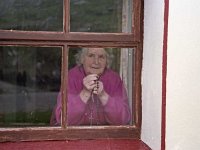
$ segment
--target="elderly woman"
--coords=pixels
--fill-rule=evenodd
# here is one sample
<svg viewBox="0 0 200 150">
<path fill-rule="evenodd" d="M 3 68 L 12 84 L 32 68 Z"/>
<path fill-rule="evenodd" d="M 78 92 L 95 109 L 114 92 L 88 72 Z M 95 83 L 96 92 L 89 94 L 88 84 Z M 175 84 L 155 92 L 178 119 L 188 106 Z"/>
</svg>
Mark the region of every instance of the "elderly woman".
<svg viewBox="0 0 200 150">
<path fill-rule="evenodd" d="M 108 54 L 105 49 L 101 48 L 84 48 L 77 56 L 78 64 L 73 69 L 69 70 L 68 79 L 68 92 L 67 113 L 68 125 L 125 125 L 129 123 L 131 117 L 130 110 L 128 103 L 127 93 L 126 92 L 122 81 L 119 75 L 110 69 L 109 70 L 110 59 Z M 60 124 L 61 116 L 61 94 L 59 94 L 57 100 L 57 106 L 55 112 L 56 120 L 57 124 Z"/>
</svg>

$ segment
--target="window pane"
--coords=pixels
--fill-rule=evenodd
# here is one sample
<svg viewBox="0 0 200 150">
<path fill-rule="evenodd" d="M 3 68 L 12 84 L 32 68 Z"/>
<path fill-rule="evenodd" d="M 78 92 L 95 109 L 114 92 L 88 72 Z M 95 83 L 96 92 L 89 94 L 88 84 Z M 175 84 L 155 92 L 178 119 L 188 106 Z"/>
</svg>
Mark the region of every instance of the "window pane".
<svg viewBox="0 0 200 150">
<path fill-rule="evenodd" d="M 73 32 L 131 32 L 131 26 L 132 0 L 71 0 L 70 7 L 70 31 Z"/>
<path fill-rule="evenodd" d="M 62 31 L 63 29 L 63 0 L 41 0 L 37 1 L 33 0 L 14 0 L 16 1 L 10 0 L 1 0 L 0 3 L 0 29 L 15 30 L 23 30 L 28 31 L 26 30 L 35 31 Z"/>
<path fill-rule="evenodd" d="M 82 48 L 70 48 L 69 53 L 69 61 L 68 84 L 68 100 L 67 104 L 68 125 L 127 125 L 132 124 L 132 69 L 132 57 L 133 49 L 115 48 Z M 61 96 L 57 100 L 58 103 L 57 108 L 58 111 L 61 111 L 60 106 L 61 100 Z M 59 120 L 61 112 L 56 115 Z"/>
<path fill-rule="evenodd" d="M 60 87 L 61 53 L 61 48 L 49 47 L 27 47 L 1 46 L 0 49 L 0 114 L 0 127 L 21 126 L 49 126 L 53 110 L 56 103 L 56 98 L 58 94 Z"/>
</svg>

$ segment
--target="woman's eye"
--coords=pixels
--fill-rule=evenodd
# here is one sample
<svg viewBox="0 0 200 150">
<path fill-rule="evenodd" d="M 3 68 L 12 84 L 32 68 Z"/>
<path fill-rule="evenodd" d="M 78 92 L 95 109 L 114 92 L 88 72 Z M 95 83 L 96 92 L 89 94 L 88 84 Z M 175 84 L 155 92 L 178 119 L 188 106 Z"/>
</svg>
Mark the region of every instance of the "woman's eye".
<svg viewBox="0 0 200 150">
<path fill-rule="evenodd" d="M 89 54 L 88 57 L 94 57 L 94 55 L 93 54 Z"/>
<path fill-rule="evenodd" d="M 98 57 L 101 59 L 105 59 L 105 56 L 102 55 Z"/>
</svg>

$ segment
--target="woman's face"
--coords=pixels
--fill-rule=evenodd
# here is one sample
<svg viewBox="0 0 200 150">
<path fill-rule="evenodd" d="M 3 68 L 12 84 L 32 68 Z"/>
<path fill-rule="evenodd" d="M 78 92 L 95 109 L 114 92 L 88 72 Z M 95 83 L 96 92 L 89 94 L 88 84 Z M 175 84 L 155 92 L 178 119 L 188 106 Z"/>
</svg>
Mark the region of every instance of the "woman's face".
<svg viewBox="0 0 200 150">
<path fill-rule="evenodd" d="M 107 62 L 106 51 L 102 48 L 88 48 L 88 49 L 85 55 L 84 56 L 83 61 L 82 61 L 85 72 L 87 75 L 90 74 L 98 74 L 98 75 L 102 74 L 107 64 Z"/>
</svg>

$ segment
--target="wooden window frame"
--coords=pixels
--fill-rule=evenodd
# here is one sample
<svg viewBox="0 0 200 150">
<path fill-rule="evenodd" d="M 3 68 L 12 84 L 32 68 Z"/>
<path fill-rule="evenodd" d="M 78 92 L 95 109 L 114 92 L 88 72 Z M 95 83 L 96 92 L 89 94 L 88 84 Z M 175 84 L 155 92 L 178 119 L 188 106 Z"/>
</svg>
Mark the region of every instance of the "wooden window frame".
<svg viewBox="0 0 200 150">
<path fill-rule="evenodd" d="M 135 138 L 140 139 L 141 127 L 142 112 L 141 99 L 141 75 L 142 61 L 143 17 L 143 0 L 133 0 L 132 25 L 132 33 L 99 33 L 77 32 L 69 32 L 69 15 L 67 11 L 70 10 L 69 5 L 70 0 L 63 0 L 63 5 L 66 9 L 63 10 L 63 20 L 64 24 L 63 28 L 63 32 L 31 31 L 20 31 L 4 30 L 0 30 L 0 46 L 57 46 L 62 47 L 62 73 L 61 80 L 62 84 L 61 86 L 63 97 L 62 101 L 63 105 L 66 103 L 64 99 L 67 97 L 66 86 L 67 83 L 62 81 L 66 81 L 67 77 L 68 51 L 69 47 L 111 47 L 130 48 L 134 48 L 133 75 L 132 79 L 133 83 L 132 87 L 133 98 L 133 102 L 132 106 L 133 110 L 133 125 L 109 126 L 66 126 L 65 123 L 59 127 L 37 127 L 15 128 L 0 128 L 0 142 L 11 141 L 27 141 L 50 140 L 59 140 L 82 139 L 89 139 L 112 138 Z M 65 122 L 66 118 L 65 116 L 62 116 L 62 121 Z M 66 109 L 62 109 L 62 113 L 65 114 Z"/>
</svg>

